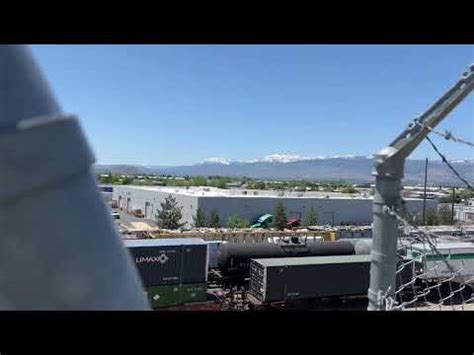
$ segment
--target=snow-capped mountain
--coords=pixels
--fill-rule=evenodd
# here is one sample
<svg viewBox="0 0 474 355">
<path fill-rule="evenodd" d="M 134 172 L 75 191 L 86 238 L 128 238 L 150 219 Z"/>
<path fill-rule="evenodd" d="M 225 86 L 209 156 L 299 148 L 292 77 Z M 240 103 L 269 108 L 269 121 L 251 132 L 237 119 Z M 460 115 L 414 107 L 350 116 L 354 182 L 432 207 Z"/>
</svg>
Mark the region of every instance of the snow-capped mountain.
<svg viewBox="0 0 474 355">
<path fill-rule="evenodd" d="M 316 156 L 312 157 L 295 154 L 277 153 L 262 158 L 249 161 L 235 161 L 220 157 L 209 158 L 195 165 L 167 167 L 161 166 L 103 165 L 96 165 L 95 168 L 97 172 L 109 171 L 126 174 L 167 174 L 181 176 L 210 176 L 214 175 L 257 178 L 258 179 L 298 179 L 321 180 L 343 180 L 355 182 L 364 182 L 373 181 L 373 163 L 372 156 L 339 155 L 327 156 Z M 430 184 L 456 184 L 460 182 L 442 161 L 430 161 L 428 180 Z M 422 183 L 424 175 L 424 160 L 407 160 L 405 167 L 405 182 Z M 451 160 L 452 164 L 460 174 L 470 182 L 474 182 L 474 160 Z"/>
<path fill-rule="evenodd" d="M 278 153 L 274 154 L 268 155 L 260 159 L 252 160 L 247 162 L 253 163 L 260 162 L 270 162 L 287 163 L 294 162 L 298 161 L 311 160 L 312 158 L 304 156 L 301 156 L 297 154 L 279 154 Z"/>
<path fill-rule="evenodd" d="M 217 157 L 210 157 L 212 158 L 208 158 L 197 164 L 219 164 L 228 165 L 232 162 L 231 161 L 225 158 Z"/>
<path fill-rule="evenodd" d="M 354 155 L 341 155 L 319 156 L 312 156 L 314 157 L 307 156 L 303 156 L 298 154 L 286 153 L 276 153 L 274 154 L 267 155 L 262 158 L 259 158 L 250 160 L 234 161 L 228 160 L 224 158 L 210 158 L 203 161 L 206 162 L 219 162 L 218 160 L 224 161 L 228 163 L 256 163 L 260 162 L 271 163 L 289 163 L 301 161 L 313 160 L 336 159 L 336 158 L 347 159 L 358 158 Z"/>
</svg>

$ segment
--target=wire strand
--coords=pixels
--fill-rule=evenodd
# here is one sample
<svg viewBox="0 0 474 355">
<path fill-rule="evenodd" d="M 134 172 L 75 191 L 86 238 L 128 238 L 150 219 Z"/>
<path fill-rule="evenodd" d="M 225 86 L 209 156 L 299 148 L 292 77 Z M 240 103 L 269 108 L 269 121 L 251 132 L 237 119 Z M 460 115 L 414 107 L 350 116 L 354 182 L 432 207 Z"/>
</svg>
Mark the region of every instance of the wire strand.
<svg viewBox="0 0 474 355">
<path fill-rule="evenodd" d="M 445 157 L 438 149 L 436 146 L 428 136 L 425 137 L 431 145 L 432 147 L 442 159 L 442 160 L 458 178 L 466 185 L 468 189 L 472 190 L 473 188 L 467 180 L 463 178 L 449 162 Z"/>
<path fill-rule="evenodd" d="M 444 133 L 436 130 L 427 124 L 416 121 L 416 124 L 426 129 L 432 133 L 436 134 L 448 140 L 452 140 L 452 141 L 464 144 L 469 146 L 474 147 L 474 143 L 458 137 L 455 137 L 451 132 L 446 130 L 446 132 Z"/>
</svg>

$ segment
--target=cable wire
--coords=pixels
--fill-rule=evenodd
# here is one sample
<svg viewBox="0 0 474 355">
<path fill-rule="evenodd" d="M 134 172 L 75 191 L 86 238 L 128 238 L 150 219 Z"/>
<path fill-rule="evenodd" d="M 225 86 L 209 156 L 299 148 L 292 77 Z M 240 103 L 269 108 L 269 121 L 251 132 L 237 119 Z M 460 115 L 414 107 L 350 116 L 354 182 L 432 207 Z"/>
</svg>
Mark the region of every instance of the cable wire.
<svg viewBox="0 0 474 355">
<path fill-rule="evenodd" d="M 473 190 L 473 188 L 468 181 L 461 176 L 456 170 L 448 161 L 445 157 L 438 149 L 436 146 L 428 136 L 424 137 L 426 138 L 433 148 L 441 158 L 442 160 L 458 178 L 466 185 L 468 189 Z"/>
</svg>

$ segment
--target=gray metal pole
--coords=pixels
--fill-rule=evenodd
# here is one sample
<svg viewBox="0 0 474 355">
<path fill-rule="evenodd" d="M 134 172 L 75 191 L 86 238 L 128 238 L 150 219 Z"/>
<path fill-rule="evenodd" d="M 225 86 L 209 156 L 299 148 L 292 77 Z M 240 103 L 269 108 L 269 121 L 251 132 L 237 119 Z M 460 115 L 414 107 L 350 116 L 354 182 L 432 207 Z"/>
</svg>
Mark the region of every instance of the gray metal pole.
<svg viewBox="0 0 474 355">
<path fill-rule="evenodd" d="M 374 155 L 374 161 L 376 181 L 376 186 L 373 204 L 373 245 L 371 253 L 370 283 L 368 293 L 369 302 L 368 310 L 383 310 L 386 306 L 385 298 L 390 298 L 393 302 L 396 285 L 397 248 L 398 220 L 389 214 L 387 209 L 400 210 L 401 202 L 401 181 L 403 177 L 405 160 L 426 136 L 430 132 L 423 125 L 433 128 L 443 120 L 474 88 L 474 68 L 472 64 L 469 72 L 464 73 L 460 79 L 417 120 L 419 124 L 411 124 L 389 145 Z"/>
<path fill-rule="evenodd" d="M 63 114 L 34 60 L 29 48 L 24 46 L 0 46 L 0 228 L 0 309 L 15 310 L 146 310 L 148 306 L 137 271 L 114 226 L 109 212 L 101 197 L 91 168 L 94 158 L 77 120 Z"/>
<path fill-rule="evenodd" d="M 425 166 L 424 185 L 423 203 L 423 207 L 422 214 L 423 212 L 422 221 L 423 225 L 426 225 L 426 199 L 427 181 L 427 174 L 428 162 L 428 158 L 426 158 L 425 162 Z"/>
<path fill-rule="evenodd" d="M 392 152 L 391 147 L 387 147 L 375 155 L 376 179 L 376 183 L 373 204 L 373 244 L 371 254 L 372 261 L 370 272 L 370 280 L 368 296 L 369 301 L 368 310 L 382 310 L 384 306 L 383 301 L 383 297 L 392 297 L 396 287 L 397 245 L 398 221 L 386 212 L 386 205 L 398 210 L 401 204 L 401 180 L 403 172 L 404 160 L 400 158 L 386 163 L 386 160 Z"/>
<path fill-rule="evenodd" d="M 451 214 L 451 224 L 454 225 L 454 212 L 455 196 L 455 187 L 453 187 L 452 190 L 452 197 Z"/>
</svg>

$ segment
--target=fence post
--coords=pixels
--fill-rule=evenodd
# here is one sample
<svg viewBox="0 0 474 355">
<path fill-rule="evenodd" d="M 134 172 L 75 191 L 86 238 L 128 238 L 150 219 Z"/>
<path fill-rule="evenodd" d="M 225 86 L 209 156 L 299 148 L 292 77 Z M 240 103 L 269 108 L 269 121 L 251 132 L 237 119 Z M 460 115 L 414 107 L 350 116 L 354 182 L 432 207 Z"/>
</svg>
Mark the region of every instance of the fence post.
<svg viewBox="0 0 474 355">
<path fill-rule="evenodd" d="M 393 151 L 393 148 L 387 147 L 375 155 L 376 181 L 375 193 L 373 203 L 373 241 L 371 254 L 370 283 L 368 294 L 369 303 L 368 310 L 384 310 L 384 304 L 381 296 L 392 297 L 396 287 L 397 245 L 398 221 L 386 212 L 386 206 L 396 209 L 400 208 L 401 201 L 401 179 L 403 175 L 404 163 L 404 159 L 400 157 L 393 159 L 387 159 Z"/>
</svg>

